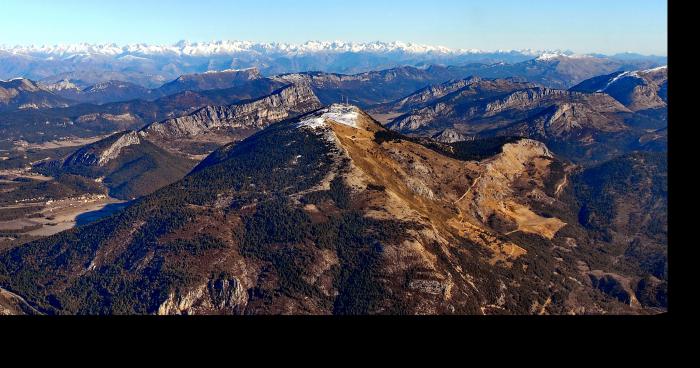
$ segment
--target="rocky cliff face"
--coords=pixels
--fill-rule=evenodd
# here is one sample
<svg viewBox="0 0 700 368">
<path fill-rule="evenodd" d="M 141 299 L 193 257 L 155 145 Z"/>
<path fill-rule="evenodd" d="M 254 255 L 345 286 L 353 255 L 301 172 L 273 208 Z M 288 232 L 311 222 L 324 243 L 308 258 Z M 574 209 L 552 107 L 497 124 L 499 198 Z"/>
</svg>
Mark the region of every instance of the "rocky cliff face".
<svg viewBox="0 0 700 368">
<path fill-rule="evenodd" d="M 110 190 L 110 195 L 122 199 L 130 199 L 148 194 L 183 177 L 206 155 L 220 146 L 246 138 L 270 124 L 319 108 L 319 101 L 308 88 L 303 86 L 287 86 L 263 98 L 231 106 L 208 106 L 192 114 L 154 124 L 140 131 L 125 131 L 84 147 L 69 156 L 60 163 L 51 162 L 43 166 L 45 170 L 73 173 L 101 180 Z"/>
<path fill-rule="evenodd" d="M 121 199 L 129 200 L 149 194 L 163 186 L 170 184 L 182 178 L 195 166 L 197 162 L 181 155 L 174 154 L 165 147 L 161 147 L 142 137 L 135 131 L 127 131 L 115 134 L 100 141 L 84 146 L 61 161 L 46 162 L 38 167 L 51 175 L 67 173 L 88 177 L 99 181 L 109 189 L 110 196 Z"/>
<path fill-rule="evenodd" d="M 21 297 L 4 289 L 0 288 L 0 316 L 17 315 L 37 315 L 42 314 L 32 307 Z"/>
<path fill-rule="evenodd" d="M 373 81 L 377 82 L 381 81 L 388 82 L 396 81 L 400 79 L 419 79 L 430 80 L 429 74 L 425 71 L 417 68 L 409 67 L 402 67 L 378 71 L 374 71 L 351 75 L 328 73 L 318 73 L 314 72 L 300 73 L 284 74 L 274 77 L 277 79 L 292 83 L 304 82 L 315 87 L 342 87 L 344 84 Z"/>
<path fill-rule="evenodd" d="M 515 79 L 484 79 L 476 77 L 468 77 L 470 78 L 455 81 L 451 81 L 441 84 L 428 87 L 396 101 L 378 106 L 371 109 L 369 113 L 405 113 L 421 109 L 444 98 L 448 99 L 446 96 L 453 94 L 459 95 L 465 97 L 473 96 L 478 94 L 482 98 L 528 88 L 534 88 L 534 84 L 528 83 Z"/>
<path fill-rule="evenodd" d="M 72 166 L 76 165 L 83 166 L 104 166 L 109 162 L 119 157 L 122 150 L 127 147 L 140 144 L 141 142 L 139 135 L 133 131 L 128 131 L 115 134 L 101 141 L 96 144 L 92 144 L 82 148 L 71 155 L 64 160 L 63 166 Z"/>
<path fill-rule="evenodd" d="M 137 100 L 138 99 L 144 100 L 157 98 L 161 96 L 152 93 L 152 91 L 142 86 L 132 83 L 113 80 L 101 82 L 83 89 L 78 89 L 76 85 L 66 80 L 64 80 L 58 83 L 50 85 L 46 88 L 52 88 L 56 94 L 66 98 L 84 103 L 103 104 L 113 102 Z"/>
<path fill-rule="evenodd" d="M 140 134 L 145 137 L 151 137 L 171 139 L 183 137 L 192 137 L 221 128 L 244 128 L 261 129 L 270 124 L 279 121 L 320 108 L 320 102 L 308 86 L 301 84 L 288 86 L 268 96 L 252 101 L 230 106 L 208 106 L 186 116 L 167 120 L 152 124 L 142 130 Z"/>
<path fill-rule="evenodd" d="M 448 128 L 436 134 L 432 137 L 436 141 L 444 143 L 453 143 L 463 141 L 473 140 L 474 138 L 460 133 L 454 129 Z"/>
<path fill-rule="evenodd" d="M 138 100 L 145 101 L 154 101 L 165 97 L 188 92 L 196 94 L 198 92 L 224 90 L 244 86 L 252 82 L 264 79 L 257 69 L 247 69 L 245 70 L 227 70 L 219 72 L 209 72 L 201 74 L 185 74 L 173 81 L 165 84 L 158 88 L 152 89 L 133 83 L 117 80 L 110 80 L 102 81 L 84 88 L 79 88 L 72 80 L 64 79 L 55 83 L 45 85 L 45 88 L 62 97 L 75 101 L 100 105 L 110 103 Z"/>
<path fill-rule="evenodd" d="M 49 108 L 66 107 L 74 103 L 74 102 L 56 95 L 50 91 L 44 89 L 34 82 L 30 80 L 22 78 L 6 81 L 0 80 L 0 112 L 4 111 L 19 110 L 33 110 Z"/>
<path fill-rule="evenodd" d="M 578 106 L 578 117 L 584 116 L 583 111 L 595 112 L 596 116 L 620 114 L 630 111 L 618 102 L 604 94 L 588 94 L 543 88 L 529 88 L 510 92 L 489 95 L 482 92 L 460 91 L 444 98 L 433 101 L 425 107 L 401 116 L 389 124 L 390 128 L 406 133 L 435 132 L 448 127 L 460 126 L 462 132 L 475 134 L 486 128 L 491 129 L 508 123 L 526 119 L 539 113 L 545 109 L 555 107 L 557 111 L 555 120 L 560 119 L 565 116 L 565 111 L 573 112 L 573 106 Z M 495 124 L 484 124 L 488 122 Z"/>
<path fill-rule="evenodd" d="M 153 91 L 152 94 L 163 96 L 171 95 L 185 91 L 198 91 L 224 89 L 231 88 L 263 77 L 257 68 L 251 68 L 239 70 L 227 70 L 216 72 L 209 72 L 198 74 L 189 74 L 183 75 Z"/>
<path fill-rule="evenodd" d="M 364 107 L 390 102 L 411 94 L 418 90 L 432 85 L 446 82 L 453 79 L 461 79 L 470 75 L 470 69 L 450 68 L 442 68 L 436 67 L 425 69 L 410 67 L 400 67 L 392 69 L 349 75 L 310 72 L 306 73 L 285 74 L 274 77 L 273 79 L 287 83 L 302 83 L 310 86 L 324 105 L 346 101 Z"/>
<path fill-rule="evenodd" d="M 51 83 L 42 85 L 46 89 L 53 92 L 60 92 L 65 91 L 77 93 L 81 92 L 83 88 L 82 88 L 76 83 L 68 79 L 64 79 Z"/>
<path fill-rule="evenodd" d="M 573 103 L 586 103 L 595 106 L 596 109 L 602 113 L 613 113 L 627 111 L 619 103 L 602 94 L 587 94 L 543 88 L 535 88 L 512 93 L 504 98 L 495 100 L 487 103 L 483 112 L 485 116 L 492 116 L 511 109 L 520 110 L 532 110 L 553 105 L 558 102 Z"/>
<path fill-rule="evenodd" d="M 424 107 L 413 110 L 396 118 L 387 125 L 391 129 L 415 136 L 428 137 L 440 137 L 446 130 L 454 139 L 448 136 L 441 140 L 445 142 L 462 137 L 520 136 L 544 141 L 558 153 L 571 160 L 578 161 L 599 160 L 618 152 L 627 152 L 634 149 L 633 141 L 647 133 L 636 121 L 654 121 L 654 126 L 664 123 L 657 119 L 639 116 L 606 93 L 586 93 L 529 86 L 522 84 L 493 81 L 491 87 L 481 85 L 477 88 L 470 86 L 429 102 Z"/>
<path fill-rule="evenodd" d="M 207 283 L 194 288 L 184 293 L 171 293 L 168 298 L 158 309 L 157 315 L 206 314 L 216 313 L 219 314 L 239 314 L 243 312 L 248 300 L 247 292 L 243 287 L 239 280 L 234 277 L 227 277 L 222 275 L 217 278 L 213 278 Z"/>
</svg>

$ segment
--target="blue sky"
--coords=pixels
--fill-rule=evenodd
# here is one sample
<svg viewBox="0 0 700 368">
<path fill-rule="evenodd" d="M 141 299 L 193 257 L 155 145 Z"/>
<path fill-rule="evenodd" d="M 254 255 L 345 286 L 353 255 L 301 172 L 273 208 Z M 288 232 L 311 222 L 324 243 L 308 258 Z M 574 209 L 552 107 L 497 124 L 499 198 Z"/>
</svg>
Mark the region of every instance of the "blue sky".
<svg viewBox="0 0 700 368">
<path fill-rule="evenodd" d="M 459 48 L 498 49 L 567 49 L 584 53 L 594 52 L 613 53 L 626 51 L 662 55 L 667 54 L 667 6 L 665 0 L 403 0 L 186 0 L 2 0 L 0 7 L 3 19 L 0 25 L 0 44 L 49 44 L 82 42 L 99 43 L 173 43 L 184 39 L 192 41 L 235 40 L 299 43 L 310 40 L 374 41 L 407 41 Z"/>
</svg>

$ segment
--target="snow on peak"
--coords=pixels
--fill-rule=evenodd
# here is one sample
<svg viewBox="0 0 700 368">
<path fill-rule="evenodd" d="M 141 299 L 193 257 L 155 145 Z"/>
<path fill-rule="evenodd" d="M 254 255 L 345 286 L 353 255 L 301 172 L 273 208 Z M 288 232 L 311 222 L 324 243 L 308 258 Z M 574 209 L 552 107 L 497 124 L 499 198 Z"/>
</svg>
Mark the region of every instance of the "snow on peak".
<svg viewBox="0 0 700 368">
<path fill-rule="evenodd" d="M 26 78 L 20 77 L 16 77 L 18 78 L 13 78 L 8 80 L 4 80 L 0 79 L 0 82 L 7 83 L 19 81 L 22 81 Z"/>
<path fill-rule="evenodd" d="M 537 58 L 537 60 L 544 61 L 549 60 L 556 59 L 562 56 L 561 54 L 553 53 L 544 53 Z"/>
<path fill-rule="evenodd" d="M 0 50 L 7 51 L 16 54 L 51 57 L 66 57 L 81 56 L 86 57 L 94 55 L 118 57 L 122 60 L 132 60 L 139 56 L 160 55 L 197 56 L 229 55 L 241 53 L 286 54 L 288 55 L 318 53 L 368 52 L 379 53 L 399 52 L 420 54 L 425 53 L 463 53 L 465 50 L 453 50 L 443 46 L 437 46 L 400 42 L 375 42 L 309 41 L 302 44 L 278 43 L 259 43 L 247 41 L 227 41 L 195 42 L 181 41 L 172 45 L 133 44 L 121 46 L 114 44 L 89 44 L 85 43 L 73 44 L 13 46 L 15 47 L 0 46 Z"/>
<path fill-rule="evenodd" d="M 204 72 L 203 74 L 219 74 L 226 73 L 230 74 L 231 73 L 237 73 L 246 72 L 257 71 L 257 67 L 248 67 L 250 68 L 234 69 L 214 70 L 209 70 Z"/>
<path fill-rule="evenodd" d="M 576 54 L 572 52 L 568 51 L 548 51 L 550 52 L 545 52 L 540 55 L 537 59 L 539 61 L 546 61 L 559 59 L 563 58 L 578 59 L 588 58 L 592 58 L 594 56 L 582 54 Z"/>
<path fill-rule="evenodd" d="M 667 69 L 668 69 L 668 67 L 667 65 L 663 65 L 658 67 L 642 71 L 645 73 L 649 73 L 652 72 L 661 71 Z"/>
<path fill-rule="evenodd" d="M 313 129 L 321 128 L 327 126 L 327 121 L 333 121 L 333 122 L 349 126 L 354 128 L 358 128 L 358 124 L 357 124 L 360 113 L 359 107 L 343 104 L 334 104 L 326 108 L 320 110 L 296 124 L 298 128 L 307 127 Z"/>
<path fill-rule="evenodd" d="M 69 80 L 68 79 L 64 79 L 62 80 L 52 84 L 45 85 L 44 87 L 49 90 L 52 91 L 79 90 L 81 89 L 75 84 Z"/>
<path fill-rule="evenodd" d="M 645 82 L 643 77 L 650 73 L 661 71 L 667 69 L 667 65 L 663 66 L 645 70 L 629 71 L 621 72 L 609 81 L 604 88 L 599 89 L 597 92 L 604 92 L 612 85 L 621 79 L 626 78 L 634 78 L 641 79 L 644 84 Z"/>
<path fill-rule="evenodd" d="M 604 92 L 611 86 L 621 79 L 624 78 L 640 78 L 639 73 L 638 71 L 627 71 L 619 74 L 613 78 L 607 83 L 605 87 L 602 88 L 597 91 L 595 91 L 599 93 Z"/>
<path fill-rule="evenodd" d="M 465 48 L 459 49 L 401 41 L 385 42 L 378 41 L 374 42 L 316 41 L 309 41 L 301 44 L 283 43 L 263 43 L 247 41 L 224 40 L 209 42 L 195 42 L 181 41 L 171 45 L 140 44 L 117 45 L 113 43 L 105 44 L 91 44 L 85 43 L 49 45 L 26 45 L 10 46 L 0 45 L 0 49 L 14 54 L 51 59 L 59 58 L 68 59 L 77 57 L 88 58 L 94 56 L 113 57 L 123 61 L 139 61 L 144 57 L 155 56 L 206 57 L 245 54 L 285 55 L 289 56 L 325 53 L 372 53 L 379 54 L 398 53 L 411 54 L 466 55 L 496 53 L 518 53 L 536 56 L 548 51 L 524 50 L 507 50 L 487 51 Z"/>
</svg>

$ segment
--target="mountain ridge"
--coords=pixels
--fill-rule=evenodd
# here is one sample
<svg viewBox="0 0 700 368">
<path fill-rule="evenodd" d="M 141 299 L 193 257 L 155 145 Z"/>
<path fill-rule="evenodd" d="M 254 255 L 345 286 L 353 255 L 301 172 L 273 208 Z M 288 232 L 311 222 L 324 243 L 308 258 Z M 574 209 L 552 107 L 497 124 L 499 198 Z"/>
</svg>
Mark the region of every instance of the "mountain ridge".
<svg viewBox="0 0 700 368">
<path fill-rule="evenodd" d="M 9 46 L 0 45 L 0 50 L 13 53 L 56 55 L 62 56 L 78 54 L 121 55 L 127 54 L 144 55 L 160 55 L 170 53 L 180 55 L 199 55 L 228 54 L 247 51 L 291 53 L 336 52 L 397 52 L 428 53 L 479 54 L 518 53 L 529 56 L 555 55 L 560 56 L 579 56 L 570 51 L 551 50 L 516 49 L 506 50 L 484 50 L 464 48 L 453 48 L 400 41 L 386 42 L 377 41 L 373 42 L 313 41 L 308 41 L 302 44 L 284 43 L 259 43 L 248 41 L 230 41 L 196 42 L 181 41 L 171 45 L 143 44 L 133 44 L 120 46 L 114 43 L 97 44 L 83 43 L 74 44 Z M 628 54 L 614 54 L 605 56 L 624 56 L 628 58 L 653 57 L 661 57 L 653 55 Z M 585 54 L 582 56 L 599 56 L 602 54 Z"/>
<path fill-rule="evenodd" d="M 667 100 L 668 68 L 667 66 L 662 66 L 653 69 L 618 72 L 608 75 L 603 75 L 584 81 L 570 89 L 573 91 L 606 93 L 610 95 L 632 110 L 636 111 L 663 108 L 667 107 Z"/>
<path fill-rule="evenodd" d="M 7 110 L 33 110 L 62 107 L 68 107 L 76 102 L 58 95 L 53 92 L 43 88 L 38 84 L 31 80 L 23 78 L 17 78 L 7 81 L 0 81 L 0 111 Z"/>
</svg>

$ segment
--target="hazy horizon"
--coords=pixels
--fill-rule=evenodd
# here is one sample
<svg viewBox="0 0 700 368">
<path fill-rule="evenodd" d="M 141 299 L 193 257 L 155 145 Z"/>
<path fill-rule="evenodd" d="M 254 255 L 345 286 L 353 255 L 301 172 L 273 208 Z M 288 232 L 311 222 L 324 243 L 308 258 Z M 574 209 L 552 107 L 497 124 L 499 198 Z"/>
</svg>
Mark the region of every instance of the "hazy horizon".
<svg viewBox="0 0 700 368">
<path fill-rule="evenodd" d="M 175 46 L 181 43 L 196 44 L 210 44 L 232 42 L 249 42 L 253 44 L 283 44 L 293 46 L 300 46 L 311 43 L 331 43 L 362 44 L 385 43 L 385 44 L 400 43 L 410 45 L 447 48 L 453 52 L 466 51 L 470 51 L 486 53 L 513 52 L 526 52 L 530 51 L 535 54 L 538 52 L 553 52 L 570 53 L 574 55 L 601 55 L 612 56 L 618 54 L 637 54 L 650 57 L 654 56 L 667 57 L 667 53 L 644 53 L 633 50 L 626 50 L 614 52 L 579 52 L 570 48 L 564 49 L 514 48 L 516 49 L 490 49 L 468 48 L 453 48 L 438 44 L 427 44 L 402 40 L 382 41 L 378 40 L 368 41 L 324 40 L 316 39 L 298 43 L 290 42 L 279 42 L 273 41 L 267 42 L 251 40 L 218 39 L 206 40 L 195 40 L 182 39 L 175 42 L 165 43 L 151 43 L 147 42 L 129 43 L 107 42 L 92 42 L 52 43 L 34 44 L 30 43 L 20 44 L 8 44 L 0 43 L 0 48 L 10 49 L 13 48 L 29 48 L 56 47 L 78 45 L 100 46 L 113 45 L 117 47 L 126 47 L 134 45 L 162 46 L 167 47 Z"/>
</svg>

